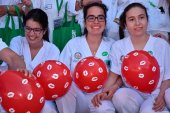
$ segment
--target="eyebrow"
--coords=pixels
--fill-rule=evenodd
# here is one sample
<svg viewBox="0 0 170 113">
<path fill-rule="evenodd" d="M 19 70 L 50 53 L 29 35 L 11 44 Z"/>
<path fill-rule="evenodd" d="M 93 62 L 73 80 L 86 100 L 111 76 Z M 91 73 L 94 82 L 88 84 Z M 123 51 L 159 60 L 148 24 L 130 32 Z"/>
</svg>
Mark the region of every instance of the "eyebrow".
<svg viewBox="0 0 170 113">
<path fill-rule="evenodd" d="M 25 26 L 25 27 L 33 29 L 44 29 L 42 28 L 38 28 L 40 27 L 33 28 L 29 26 Z"/>
<path fill-rule="evenodd" d="M 94 17 L 99 16 L 106 16 L 104 14 L 100 14 L 98 15 L 87 15 L 87 17 L 90 16 L 96 16 Z"/>
<path fill-rule="evenodd" d="M 140 14 L 136 17 L 145 16 L 145 14 L 144 14 Z M 131 16 L 126 19 L 134 18 L 136 16 Z"/>
</svg>

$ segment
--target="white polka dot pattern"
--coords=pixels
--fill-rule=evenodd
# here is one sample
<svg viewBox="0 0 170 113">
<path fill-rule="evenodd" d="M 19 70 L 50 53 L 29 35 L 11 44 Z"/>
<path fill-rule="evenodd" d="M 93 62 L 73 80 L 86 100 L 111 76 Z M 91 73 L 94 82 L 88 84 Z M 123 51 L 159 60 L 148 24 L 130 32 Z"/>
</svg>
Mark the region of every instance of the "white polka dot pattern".
<svg viewBox="0 0 170 113">
<path fill-rule="evenodd" d="M 107 78 L 107 74 L 108 74 L 106 66 L 104 62 L 100 59 L 96 57 L 87 57 L 79 61 L 75 69 L 74 74 L 74 80 L 77 86 L 83 91 L 89 93 L 93 92 L 102 88 L 103 85 Z"/>
<path fill-rule="evenodd" d="M 60 97 L 64 95 L 67 92 L 71 85 L 72 81 L 70 70 L 67 67 L 67 66 L 62 63 L 62 62 L 54 60 L 48 60 L 43 63 L 43 64 L 44 65 L 40 64 L 34 69 L 33 74 L 34 72 L 37 77 L 38 82 L 39 81 L 43 88 L 45 92 L 45 98 L 49 100 L 55 100 Z"/>
<path fill-rule="evenodd" d="M 122 75 L 127 83 L 128 84 L 134 88 L 142 92 L 147 93 L 151 93 L 156 87 L 158 83 L 160 75 L 160 72 L 159 65 L 156 59 L 147 52 L 142 50 L 136 50 L 129 53 L 125 56 L 123 62 L 122 60 L 122 65 L 121 72 L 122 70 Z"/>
<path fill-rule="evenodd" d="M 16 71 L 8 70 L 10 71 L 6 71 L 1 77 L 0 75 L 0 102 L 4 109 L 10 113 L 37 113 L 41 111 L 44 105 L 45 100 L 40 98 L 44 98 L 44 92 L 41 86 L 34 77 L 29 77 L 24 75 L 24 73 Z M 40 99 L 41 100 L 41 104 L 40 101 Z M 22 107 L 23 106 L 25 107 Z"/>
</svg>

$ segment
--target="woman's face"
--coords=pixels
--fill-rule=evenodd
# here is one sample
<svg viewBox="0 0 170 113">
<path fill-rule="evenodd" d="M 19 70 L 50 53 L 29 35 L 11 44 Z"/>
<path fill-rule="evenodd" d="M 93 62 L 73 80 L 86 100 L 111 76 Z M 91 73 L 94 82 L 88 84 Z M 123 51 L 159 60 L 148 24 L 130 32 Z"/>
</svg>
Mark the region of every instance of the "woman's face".
<svg viewBox="0 0 170 113">
<path fill-rule="evenodd" d="M 146 14 L 144 10 L 145 9 L 143 9 L 139 7 L 135 7 L 131 8 L 128 12 L 127 10 L 126 17 L 126 24 L 127 30 L 128 30 L 130 35 L 134 37 L 138 37 L 146 34 L 147 33 L 147 29 L 148 23 Z"/>
<path fill-rule="evenodd" d="M 39 23 L 31 19 L 30 19 L 28 20 L 27 20 L 25 28 L 25 35 L 27 40 L 29 44 L 35 44 L 43 41 L 43 38 L 42 40 L 44 33 L 45 35 L 46 30 L 45 32 L 44 30 Z"/>
<path fill-rule="evenodd" d="M 100 7 L 94 6 L 88 9 L 86 18 L 85 22 L 85 26 L 88 32 L 88 34 L 95 35 L 102 35 L 103 31 L 104 33 L 105 25 L 105 17 L 104 12 Z"/>
</svg>

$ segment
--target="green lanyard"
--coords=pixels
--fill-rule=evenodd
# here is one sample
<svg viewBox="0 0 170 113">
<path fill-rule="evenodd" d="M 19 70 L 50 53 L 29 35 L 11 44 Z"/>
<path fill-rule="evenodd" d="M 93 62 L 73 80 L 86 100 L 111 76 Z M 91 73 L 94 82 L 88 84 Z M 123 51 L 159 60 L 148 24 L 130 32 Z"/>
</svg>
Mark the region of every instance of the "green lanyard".
<svg viewBox="0 0 170 113">
<path fill-rule="evenodd" d="M 58 16 L 61 9 L 63 2 L 63 0 L 61 0 L 60 5 L 59 2 L 60 1 L 56 0 L 57 8 L 58 12 Z"/>
<path fill-rule="evenodd" d="M 153 2 L 149 1 L 149 2 L 152 7 L 156 7 L 156 6 Z"/>
</svg>

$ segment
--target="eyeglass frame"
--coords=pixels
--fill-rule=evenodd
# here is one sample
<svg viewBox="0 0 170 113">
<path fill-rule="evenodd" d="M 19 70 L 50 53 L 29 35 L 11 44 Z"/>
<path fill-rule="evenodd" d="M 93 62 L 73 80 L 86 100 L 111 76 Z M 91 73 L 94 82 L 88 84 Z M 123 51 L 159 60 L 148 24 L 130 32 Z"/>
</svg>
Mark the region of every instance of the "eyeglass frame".
<svg viewBox="0 0 170 113">
<path fill-rule="evenodd" d="M 34 33 L 35 34 L 39 34 L 45 29 L 41 28 L 30 28 L 32 27 L 25 26 L 25 28 L 24 28 L 26 33 L 30 33 L 32 30 Z M 38 30 L 40 31 L 35 31 Z"/>
<path fill-rule="evenodd" d="M 88 22 L 93 22 L 97 19 L 98 22 L 102 22 L 106 21 L 106 16 L 104 15 L 97 15 L 99 16 L 92 15 L 88 15 L 86 18 L 86 19 Z M 89 21 L 89 17 L 94 17 L 92 18 L 94 19 Z M 103 17 L 103 20 L 98 19 L 101 17 Z"/>
</svg>

